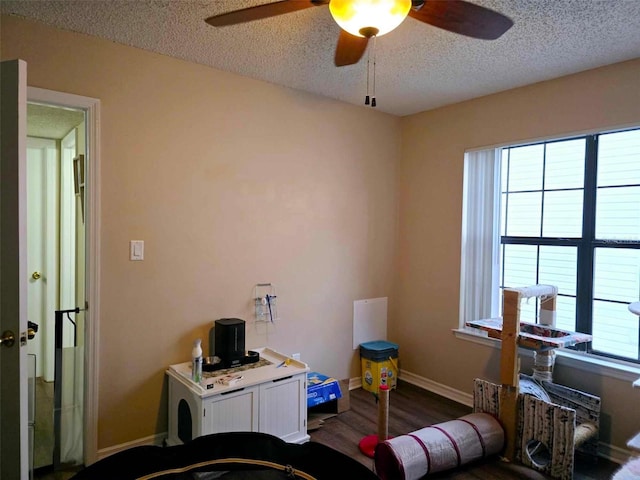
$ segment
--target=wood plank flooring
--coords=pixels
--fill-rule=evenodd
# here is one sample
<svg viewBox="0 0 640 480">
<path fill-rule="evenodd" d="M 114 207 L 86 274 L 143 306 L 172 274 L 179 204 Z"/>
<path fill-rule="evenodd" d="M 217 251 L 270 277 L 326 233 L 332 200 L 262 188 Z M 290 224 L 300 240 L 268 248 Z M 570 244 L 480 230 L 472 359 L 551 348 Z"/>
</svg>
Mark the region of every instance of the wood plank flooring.
<svg viewBox="0 0 640 480">
<path fill-rule="evenodd" d="M 350 391 L 350 410 L 325 420 L 322 427 L 309 433 L 312 441 L 325 444 L 359 461 L 374 471 L 373 460 L 361 453 L 358 448 L 358 444 L 365 435 L 377 434 L 377 416 L 378 408 L 373 394 L 361 389 Z M 470 408 L 426 391 L 405 382 L 399 382 L 398 389 L 391 391 L 389 413 L 389 436 L 397 436 L 411 432 L 432 424 L 453 419 L 471 412 Z M 427 478 L 439 479 L 476 480 L 547 479 L 548 477 L 523 466 L 505 462 L 497 458 L 487 460 L 464 466 L 459 469 L 432 475 Z M 595 460 L 591 458 L 576 456 L 576 465 L 574 471 L 574 480 L 599 480 L 610 479 L 613 473 L 618 469 L 619 465 L 601 458 Z"/>
</svg>

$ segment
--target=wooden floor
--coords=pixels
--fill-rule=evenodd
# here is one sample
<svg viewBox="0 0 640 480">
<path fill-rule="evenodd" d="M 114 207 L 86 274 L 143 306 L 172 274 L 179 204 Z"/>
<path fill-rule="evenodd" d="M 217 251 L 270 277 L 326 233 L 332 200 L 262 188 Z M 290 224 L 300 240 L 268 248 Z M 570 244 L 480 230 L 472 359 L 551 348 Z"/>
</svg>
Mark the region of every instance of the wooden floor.
<svg viewBox="0 0 640 480">
<path fill-rule="evenodd" d="M 309 433 L 312 441 L 325 444 L 346 454 L 374 470 L 373 460 L 361 453 L 358 448 L 358 444 L 365 435 L 377 434 L 377 416 L 378 408 L 373 394 L 361 389 L 350 391 L 350 410 L 325 420 L 322 427 Z M 391 392 L 389 412 L 389 436 L 397 436 L 411 432 L 432 424 L 453 419 L 471 412 L 470 408 L 456 403 L 401 381 L 397 389 Z M 533 479 L 547 479 L 548 477 L 523 466 L 511 464 L 494 457 L 493 459 L 465 466 L 455 470 L 431 475 L 427 478 L 439 479 L 443 478 L 463 480 L 481 479 L 486 480 Z M 610 479 L 613 473 L 619 468 L 618 464 L 602 459 L 581 458 L 577 456 L 573 480 L 593 480 Z"/>
</svg>

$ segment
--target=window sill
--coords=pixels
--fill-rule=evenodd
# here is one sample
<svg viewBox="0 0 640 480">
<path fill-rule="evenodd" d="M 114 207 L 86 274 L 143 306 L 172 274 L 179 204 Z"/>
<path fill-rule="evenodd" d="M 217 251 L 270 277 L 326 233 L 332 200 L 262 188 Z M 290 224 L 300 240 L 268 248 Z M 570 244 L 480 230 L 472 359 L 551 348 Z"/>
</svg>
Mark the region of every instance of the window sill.
<svg viewBox="0 0 640 480">
<path fill-rule="evenodd" d="M 556 364 L 585 371 L 603 376 L 630 382 L 635 386 L 640 387 L 640 366 L 628 363 L 605 358 L 590 354 L 563 349 L 556 349 Z M 453 329 L 453 334 L 459 339 L 500 349 L 500 340 L 488 337 L 486 332 L 478 332 L 474 329 Z M 532 356 L 533 352 L 530 350 L 519 348 L 519 354 L 525 356 Z"/>
</svg>

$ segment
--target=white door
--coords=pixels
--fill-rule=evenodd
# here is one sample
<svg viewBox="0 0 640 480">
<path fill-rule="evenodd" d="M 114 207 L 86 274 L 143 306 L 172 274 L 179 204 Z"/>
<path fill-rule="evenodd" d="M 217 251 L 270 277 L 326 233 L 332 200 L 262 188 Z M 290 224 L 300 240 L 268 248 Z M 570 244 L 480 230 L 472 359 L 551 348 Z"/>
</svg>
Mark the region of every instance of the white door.
<svg viewBox="0 0 640 480">
<path fill-rule="evenodd" d="M 0 347 L 0 478 L 13 479 L 24 479 L 28 478 L 27 359 L 26 336 L 27 327 L 26 306 L 27 271 L 25 246 L 26 228 L 26 110 L 27 88 L 26 84 L 27 66 L 24 61 L 14 60 L 0 63 L 1 108 L 0 129 L 1 146 L 0 177 L 2 181 L 0 193 L 0 335 L 4 338 Z M 4 332 L 13 332 L 14 344 L 7 341 L 10 334 Z"/>
<path fill-rule="evenodd" d="M 28 320 L 39 325 L 38 333 L 28 343 L 28 353 L 36 355 L 36 377 L 42 377 L 47 382 L 53 382 L 54 338 L 54 313 L 58 305 L 56 295 L 58 290 L 57 245 L 57 235 L 58 215 L 56 207 L 57 203 L 57 179 L 59 175 L 57 164 L 57 149 L 55 140 L 39 138 L 27 137 L 27 270 L 28 276 L 27 299 L 27 312 Z"/>
</svg>

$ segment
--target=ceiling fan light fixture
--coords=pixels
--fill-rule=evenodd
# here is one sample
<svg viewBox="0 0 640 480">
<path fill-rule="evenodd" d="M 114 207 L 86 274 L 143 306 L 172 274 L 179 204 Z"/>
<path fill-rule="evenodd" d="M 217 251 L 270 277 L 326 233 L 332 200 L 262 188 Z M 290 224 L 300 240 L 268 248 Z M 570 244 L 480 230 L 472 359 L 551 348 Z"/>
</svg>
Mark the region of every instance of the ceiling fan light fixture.
<svg viewBox="0 0 640 480">
<path fill-rule="evenodd" d="M 381 36 L 391 31 L 401 24 L 408 14 L 411 7 L 411 0 L 330 0 L 329 7 L 333 18 L 342 29 L 355 36 L 362 37 Z"/>
</svg>

